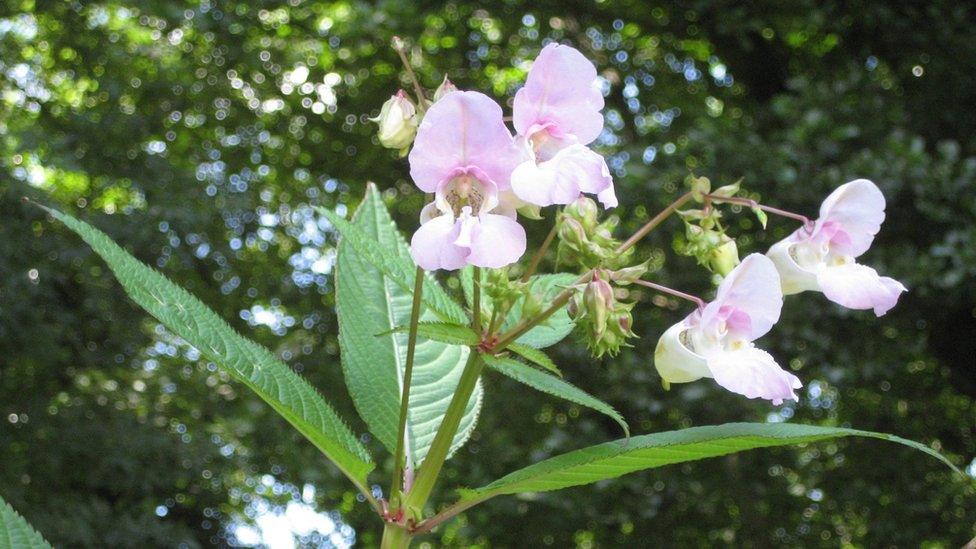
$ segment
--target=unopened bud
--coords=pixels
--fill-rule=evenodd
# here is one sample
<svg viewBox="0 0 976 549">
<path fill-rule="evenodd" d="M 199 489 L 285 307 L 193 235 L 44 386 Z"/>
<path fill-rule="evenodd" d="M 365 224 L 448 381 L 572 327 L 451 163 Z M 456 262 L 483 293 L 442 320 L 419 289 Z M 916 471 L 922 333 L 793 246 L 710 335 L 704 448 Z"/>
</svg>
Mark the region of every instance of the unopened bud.
<svg viewBox="0 0 976 549">
<path fill-rule="evenodd" d="M 579 221 L 571 217 L 565 216 L 560 220 L 560 225 L 558 234 L 561 241 L 566 243 L 571 246 L 578 249 L 582 247 L 587 240 L 586 231 Z"/>
<path fill-rule="evenodd" d="M 399 150 L 404 154 L 412 143 L 416 134 L 418 123 L 415 106 L 401 89 L 397 94 L 393 96 L 383 104 L 380 115 L 370 120 L 378 123 L 378 138 L 383 147 Z"/>
<path fill-rule="evenodd" d="M 645 275 L 650 267 L 650 259 L 640 264 L 616 270 L 610 273 L 610 279 L 618 284 L 623 285 L 631 284 Z"/>
<path fill-rule="evenodd" d="M 738 265 L 740 261 L 735 240 L 729 239 L 723 244 L 712 249 L 709 259 L 709 265 L 714 272 L 723 276 L 727 275 L 732 269 Z"/>
<path fill-rule="evenodd" d="M 447 94 L 459 89 L 445 76 L 442 82 L 435 91 L 433 98 L 434 103 L 439 100 Z"/>
<path fill-rule="evenodd" d="M 564 209 L 564 214 L 580 222 L 585 229 L 592 230 L 597 225 L 599 210 L 596 202 L 589 198 L 581 195 L 578 199 L 567 205 Z"/>
</svg>

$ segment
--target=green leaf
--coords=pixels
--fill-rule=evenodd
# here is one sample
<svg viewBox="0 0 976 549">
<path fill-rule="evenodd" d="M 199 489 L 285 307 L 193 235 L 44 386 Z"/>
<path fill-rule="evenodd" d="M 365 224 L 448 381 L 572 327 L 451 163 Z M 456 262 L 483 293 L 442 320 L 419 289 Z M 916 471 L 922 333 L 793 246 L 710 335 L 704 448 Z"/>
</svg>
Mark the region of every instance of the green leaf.
<svg viewBox="0 0 976 549">
<path fill-rule="evenodd" d="M 621 415 L 609 405 L 567 382 L 523 363 L 509 358 L 483 355 L 486 364 L 493 369 L 517 381 L 535 389 L 589 408 L 608 416 L 618 423 L 624 431 L 625 435 L 629 437 L 629 427 Z"/>
<path fill-rule="evenodd" d="M 318 208 L 319 212 L 326 216 L 335 229 L 341 234 L 345 245 L 351 247 L 360 258 L 381 271 L 390 282 L 399 287 L 402 292 L 412 294 L 416 267 L 408 253 L 404 256 L 403 252 L 406 248 L 392 251 L 376 238 L 376 232 L 344 219 L 333 211 L 325 208 Z M 457 324 L 467 324 L 469 320 L 465 312 L 443 289 L 431 276 L 426 276 L 424 282 L 423 300 L 426 307 L 442 320 Z M 367 193 L 379 195 L 374 185 L 370 184 Z"/>
<path fill-rule="evenodd" d="M 418 322 L 417 331 L 418 336 L 439 342 L 457 345 L 474 346 L 479 343 L 479 337 L 477 333 L 468 326 L 439 322 L 427 322 Z M 376 335 L 379 336 L 384 336 L 395 333 L 409 334 L 410 325 L 403 325 Z"/>
<path fill-rule="evenodd" d="M 533 328 L 519 338 L 516 342 L 538 349 L 548 347 L 560 341 L 572 332 L 574 324 L 565 307 L 555 313 L 543 323 Z M 539 274 L 530 278 L 528 290 L 543 295 L 542 304 L 549 303 L 566 287 L 571 285 L 577 280 L 578 276 L 570 273 Z M 460 271 L 460 280 L 468 305 L 472 305 L 473 281 L 472 269 L 466 268 Z M 502 326 L 502 332 L 514 326 L 522 316 L 522 299 L 511 308 Z M 487 302 L 484 306 L 489 317 L 492 307 Z M 483 298 L 483 302 L 490 301 Z"/>
<path fill-rule="evenodd" d="M 0 548 L 19 549 L 50 549 L 52 546 L 22 517 L 5 501 L 0 497 Z"/>
<path fill-rule="evenodd" d="M 518 343 L 510 343 L 506 349 L 515 353 L 529 361 L 561 377 L 563 377 L 558 367 L 544 351 Z"/>
<path fill-rule="evenodd" d="M 698 427 L 646 435 L 596 445 L 544 460 L 512 473 L 481 488 L 462 491 L 462 502 L 481 501 L 498 495 L 549 491 L 611 479 L 633 472 L 673 464 L 726 455 L 750 449 L 806 443 L 851 436 L 875 438 L 898 443 L 916 449 L 936 458 L 958 472 L 954 465 L 937 452 L 919 443 L 888 434 L 849 429 L 796 424 L 775 424 L 731 423 L 722 425 Z"/>
<path fill-rule="evenodd" d="M 237 333 L 216 314 L 188 292 L 173 283 L 156 271 L 138 261 L 99 230 L 66 214 L 45 208 L 53 216 L 84 239 L 106 262 L 131 298 L 166 327 L 198 350 L 205 356 L 256 393 L 326 455 L 362 490 L 368 492 L 366 476 L 374 467 L 366 450 L 332 408 L 310 384 L 268 350 Z"/>
<path fill-rule="evenodd" d="M 408 336 L 401 328 L 409 325 L 416 268 L 410 256 L 406 242 L 394 225 L 378 191 L 370 184 L 363 202 L 354 215 L 351 224 L 356 232 L 345 231 L 339 243 L 336 270 L 336 300 L 339 323 L 339 337 L 344 375 L 356 408 L 373 433 L 392 453 L 396 448 L 400 402 Z M 417 340 L 407 425 L 407 455 L 413 467 L 419 465 L 425 457 L 459 380 L 469 353 L 469 347 L 440 342 L 430 332 Z M 374 242 L 373 246 L 387 250 L 388 263 L 396 264 L 395 271 L 410 272 L 409 290 L 405 290 L 386 270 L 377 267 L 354 246 L 349 234 L 358 234 Z M 474 429 L 482 401 L 482 390 L 480 383 L 469 402 L 452 445 L 452 451 L 462 446 Z M 428 330 L 448 324 L 438 323 L 427 299 L 423 303 L 421 318 Z M 425 297 L 433 287 L 443 291 L 434 279 L 428 279 L 424 289 Z"/>
<path fill-rule="evenodd" d="M 766 212 L 761 209 L 757 206 L 758 207 L 752 207 L 751 209 L 754 214 L 757 218 L 761 225 L 764 230 L 767 226 L 768 218 Z"/>
</svg>

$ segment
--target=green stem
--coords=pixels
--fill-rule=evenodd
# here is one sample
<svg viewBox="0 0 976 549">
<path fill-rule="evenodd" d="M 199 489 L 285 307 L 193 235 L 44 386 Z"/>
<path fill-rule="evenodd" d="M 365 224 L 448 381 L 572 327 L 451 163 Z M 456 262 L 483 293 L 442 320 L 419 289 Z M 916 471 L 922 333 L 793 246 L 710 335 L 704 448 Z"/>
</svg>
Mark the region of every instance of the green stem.
<svg viewBox="0 0 976 549">
<path fill-rule="evenodd" d="M 648 234 L 662 222 L 684 204 L 692 198 L 692 192 L 686 192 L 644 225 L 622 244 L 615 252 L 619 255 L 634 245 Z"/>
<path fill-rule="evenodd" d="M 481 268 L 477 266 L 473 266 L 473 288 L 472 311 L 472 327 L 479 336 L 480 337 L 482 333 L 481 318 Z"/>
<path fill-rule="evenodd" d="M 558 212 L 557 215 L 557 220 L 539 248 L 533 256 L 529 265 L 522 277 L 522 282 L 527 282 L 536 270 L 541 260 L 553 241 L 558 231 Z"/>
<path fill-rule="evenodd" d="M 422 299 L 424 272 L 422 268 L 417 267 L 416 272 L 412 306 L 408 336 L 407 354 L 403 376 L 403 385 L 401 391 L 401 397 L 397 444 L 394 459 L 393 477 L 391 481 L 390 498 L 394 499 L 402 488 L 403 474 L 405 458 L 405 449 L 406 427 L 409 405 L 410 392 L 412 381 L 412 372 L 414 363 L 417 335 Z"/>
<path fill-rule="evenodd" d="M 388 522 L 385 527 L 381 543 L 381 549 L 404 549 L 409 547 L 412 539 L 412 534 L 403 527 L 397 524 Z"/>
<path fill-rule="evenodd" d="M 722 197 L 710 194 L 702 195 L 713 202 L 735 204 L 755 208 L 783 217 L 796 220 L 801 222 L 808 226 L 813 222 L 806 216 L 777 208 L 761 204 L 752 199 L 737 197 Z"/>
<path fill-rule="evenodd" d="M 423 463 L 418 472 L 412 487 L 406 497 L 406 508 L 411 509 L 422 509 L 430 496 L 452 443 L 467 405 L 476 386 L 484 365 L 478 353 L 472 348 L 454 394 Z"/>
</svg>

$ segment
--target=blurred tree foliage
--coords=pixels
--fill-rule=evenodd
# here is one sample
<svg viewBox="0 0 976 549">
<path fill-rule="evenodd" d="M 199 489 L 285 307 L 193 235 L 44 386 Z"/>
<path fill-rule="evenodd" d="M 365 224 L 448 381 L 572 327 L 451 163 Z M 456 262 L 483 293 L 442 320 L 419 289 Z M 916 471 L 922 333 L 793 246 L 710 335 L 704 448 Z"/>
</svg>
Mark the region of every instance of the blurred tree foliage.
<svg viewBox="0 0 976 549">
<path fill-rule="evenodd" d="M 227 524 L 253 519 L 253 501 L 288 502 L 292 494 L 260 482 L 264 474 L 290 486 L 314 486 L 318 506 L 338 511 L 366 547 L 376 543 L 377 524 L 334 469 L 265 406 L 136 309 L 87 247 L 19 199 L 25 195 L 83 216 L 208 303 L 239 329 L 272 348 L 319 387 L 350 421 L 356 416 L 341 381 L 330 277 L 335 242 L 310 206 L 356 206 L 366 181 L 378 181 L 405 231 L 414 228 L 420 197 L 411 187 L 404 161 L 377 146 L 368 118 L 404 80 L 389 41 L 394 34 L 408 37 L 421 79 L 432 88 L 445 76 L 508 102 L 545 39 L 573 43 L 594 59 L 608 85 L 607 131 L 599 142 L 617 177 L 624 229 L 633 228 L 675 196 L 689 171 L 725 184 L 737 179 L 769 202 L 811 214 L 830 188 L 860 176 L 877 181 L 889 199 L 888 220 L 868 261 L 912 288 L 898 308 L 884 318 L 839 309 L 815 294 L 789 298 L 784 320 L 763 343 L 807 382 L 800 403 L 775 409 L 699 382 L 664 392 L 649 360 L 659 332 L 686 312 L 686 304 L 648 295 L 637 319 L 638 345 L 621 357 L 593 362 L 579 346 L 562 345 L 556 354 L 568 378 L 621 408 L 638 432 L 738 420 L 801 421 L 887 431 L 930 443 L 976 473 L 976 286 L 976 93 L 969 68 L 976 64 L 976 37 L 971 4 L 937 0 L 912 7 L 877 0 L 786 3 L 583 1 L 425 2 L 142 2 L 10 0 L 0 8 L 0 493 L 56 544 L 67 546 L 204 546 L 233 542 Z M 907 450 L 872 442 L 836 442 L 797 450 L 762 451 L 629 476 L 618 481 L 537 496 L 494 500 L 435 533 L 430 540 L 447 545 L 553 546 L 958 546 L 976 534 L 972 483 Z M 618 436 L 614 424 L 491 376 L 478 432 L 448 469 L 448 482 L 477 486 L 528 462 Z M 707 275 L 670 251 L 673 231 L 663 230 L 641 245 L 662 281 L 703 294 L 710 288 Z M 733 221 L 744 251 L 761 251 L 794 227 L 778 219 L 764 232 L 746 214 Z M 546 225 L 528 221 L 531 238 L 542 239 Z"/>
</svg>

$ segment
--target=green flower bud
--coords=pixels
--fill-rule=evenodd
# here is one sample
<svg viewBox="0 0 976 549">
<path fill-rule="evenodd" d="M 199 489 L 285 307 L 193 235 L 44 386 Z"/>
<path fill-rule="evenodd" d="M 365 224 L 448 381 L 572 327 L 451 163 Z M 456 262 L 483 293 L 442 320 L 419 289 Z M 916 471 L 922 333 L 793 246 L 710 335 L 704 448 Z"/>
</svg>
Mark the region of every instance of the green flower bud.
<svg viewBox="0 0 976 549">
<path fill-rule="evenodd" d="M 645 275 L 649 269 L 650 263 L 650 259 L 640 264 L 620 269 L 610 272 L 610 279 L 618 284 L 623 285 L 631 284 Z"/>
<path fill-rule="evenodd" d="M 385 102 L 378 116 L 370 120 L 378 123 L 378 139 L 383 147 L 400 150 L 402 154 L 406 154 L 416 135 L 419 122 L 415 107 L 402 89 L 398 93 Z"/>
<path fill-rule="evenodd" d="M 585 196 L 581 195 L 577 200 L 569 204 L 564 208 L 563 213 L 567 216 L 578 221 L 588 232 L 593 230 L 597 225 L 599 209 L 595 201 Z"/>
<path fill-rule="evenodd" d="M 723 276 L 727 275 L 740 262 L 737 249 L 736 242 L 728 238 L 726 242 L 716 247 L 712 248 L 709 258 L 709 266 L 713 272 L 717 273 Z"/>
<path fill-rule="evenodd" d="M 450 81 L 446 75 L 445 76 L 442 82 L 435 91 L 433 98 L 433 101 L 436 102 L 444 96 L 449 93 L 459 89 Z"/>
</svg>

